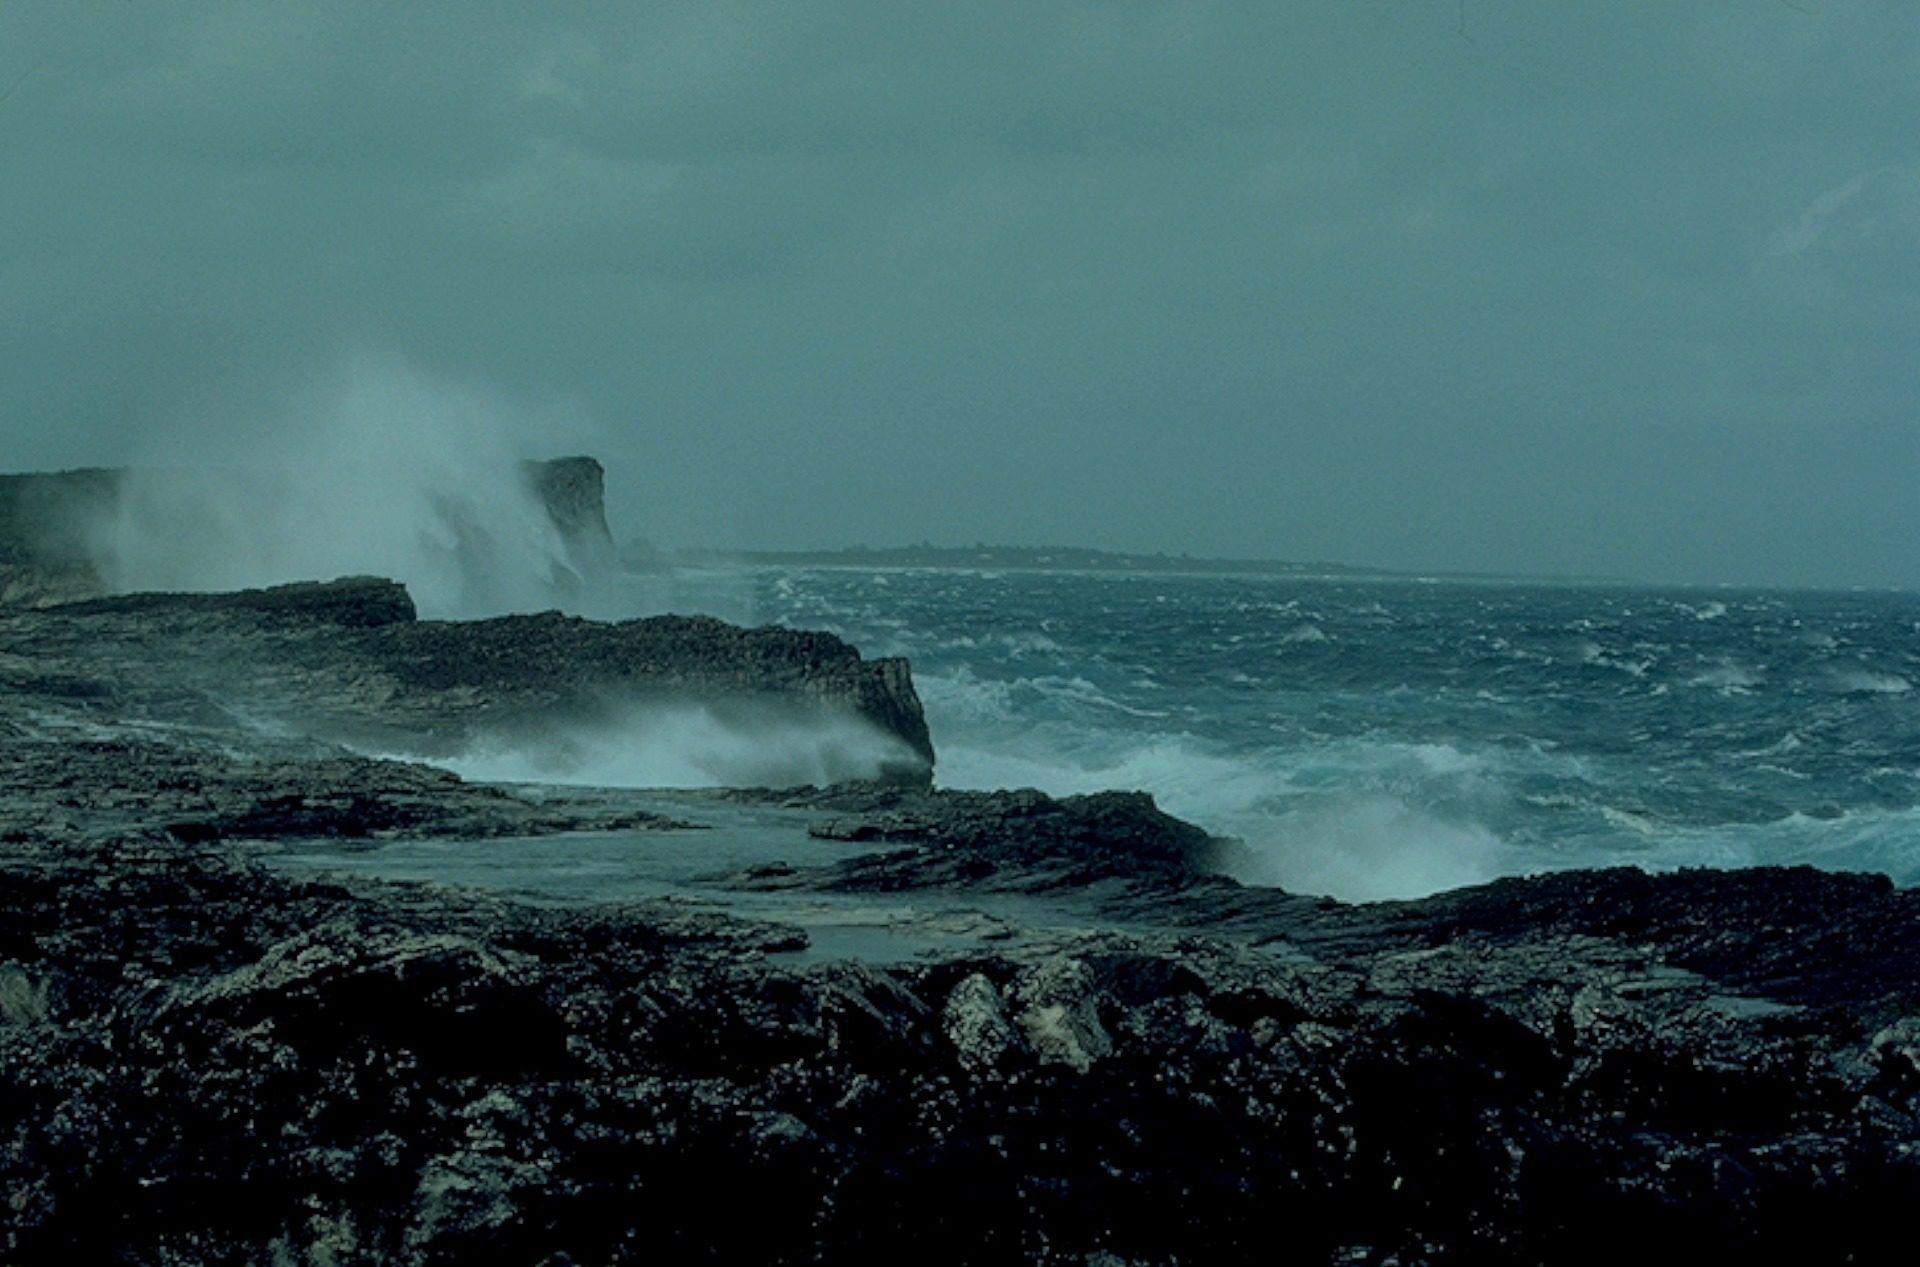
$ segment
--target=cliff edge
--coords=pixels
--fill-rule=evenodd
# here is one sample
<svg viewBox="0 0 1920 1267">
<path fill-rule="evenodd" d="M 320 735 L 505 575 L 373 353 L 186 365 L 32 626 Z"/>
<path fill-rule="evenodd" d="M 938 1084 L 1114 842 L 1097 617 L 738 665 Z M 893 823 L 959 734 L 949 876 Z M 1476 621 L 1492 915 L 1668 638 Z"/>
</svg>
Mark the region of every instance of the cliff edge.
<svg viewBox="0 0 1920 1267">
<path fill-rule="evenodd" d="M 481 745 L 511 746 L 584 730 L 644 732 L 651 718 L 694 706 L 740 735 L 853 721 L 883 739 L 865 776 L 921 785 L 930 780 L 934 749 L 906 661 L 867 658 L 831 634 L 776 628 L 744 629 L 712 618 L 667 616 L 604 623 L 551 612 L 469 621 L 420 620 L 404 586 L 372 577 L 230 593 L 126 595 L 0 614 L 0 721 L 11 711 L 75 714 L 103 722 L 253 728 L 420 756 L 452 758 Z"/>
</svg>

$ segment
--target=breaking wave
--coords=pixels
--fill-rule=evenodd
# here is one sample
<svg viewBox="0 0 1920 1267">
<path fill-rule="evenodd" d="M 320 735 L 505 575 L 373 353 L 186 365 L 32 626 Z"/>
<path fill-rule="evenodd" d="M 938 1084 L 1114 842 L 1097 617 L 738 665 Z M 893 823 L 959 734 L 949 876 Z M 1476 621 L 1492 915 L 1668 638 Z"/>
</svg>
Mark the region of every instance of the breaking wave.
<svg viewBox="0 0 1920 1267">
<path fill-rule="evenodd" d="M 1920 667 L 1911 639 L 1920 603 L 1905 596 L 1744 596 L 1684 600 L 1642 592 L 1173 578 L 897 573 L 881 591 L 859 573 L 791 571 L 762 593 L 768 615 L 787 623 L 831 628 L 871 651 L 910 656 L 938 751 L 937 781 L 952 788 L 1029 786 L 1060 795 L 1120 787 L 1149 790 L 1167 810 L 1239 842 L 1224 866 L 1240 880 L 1351 899 L 1411 897 L 1507 875 L 1583 866 L 1673 867 L 1800 863 L 1884 871 L 1905 882 L 1920 880 L 1920 717 L 1903 707 Z"/>
<path fill-rule="evenodd" d="M 1847 693 L 1874 695 L 1897 695 L 1909 693 L 1913 688 L 1912 682 L 1898 674 L 1861 669 L 1836 671 L 1833 678 L 1837 689 Z"/>
<path fill-rule="evenodd" d="M 623 708 L 607 718 L 557 723 L 536 734 L 501 735 L 480 741 L 458 756 L 438 758 L 432 762 L 472 780 L 637 788 L 790 787 L 882 778 L 890 768 L 920 761 L 900 740 L 854 718 L 795 710 L 729 707 L 725 712 L 696 703 L 660 703 Z"/>
<path fill-rule="evenodd" d="M 1028 684 L 981 681 L 962 675 L 924 675 L 919 685 L 935 734 L 957 736 L 940 743 L 939 783 L 954 788 L 1034 787 L 1057 796 L 1121 787 L 1149 789 L 1163 808 L 1240 842 L 1227 856 L 1226 870 L 1245 882 L 1362 900 L 1410 897 L 1496 878 L 1511 863 L 1495 830 L 1477 817 L 1505 796 L 1484 759 L 1446 746 L 1367 742 L 1243 753 L 1227 753 L 1190 734 L 1125 731 L 1058 722 L 1026 727 L 1015 708 Z"/>
</svg>

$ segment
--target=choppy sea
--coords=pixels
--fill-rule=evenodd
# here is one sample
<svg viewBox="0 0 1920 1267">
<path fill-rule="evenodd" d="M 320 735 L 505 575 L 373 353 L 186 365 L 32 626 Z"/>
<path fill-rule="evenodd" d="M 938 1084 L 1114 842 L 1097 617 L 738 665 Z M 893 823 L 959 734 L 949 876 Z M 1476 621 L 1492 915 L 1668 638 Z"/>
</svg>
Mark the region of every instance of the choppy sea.
<svg viewBox="0 0 1920 1267">
<path fill-rule="evenodd" d="M 764 568 L 711 587 L 723 615 L 836 631 L 870 655 L 909 656 L 939 752 L 938 783 L 958 788 L 1035 787 L 1058 794 L 1117 787 L 1147 789 L 1170 811 L 1245 842 L 1235 865 L 1240 879 L 1354 899 L 1412 896 L 1510 874 L 1619 863 L 1656 868 L 1798 863 L 1888 872 L 1904 884 L 1920 879 L 1920 595 L 1587 588 L 1509 584 L 1331 581 L 1231 576 Z M 678 605 L 701 606 L 696 586 Z"/>
</svg>

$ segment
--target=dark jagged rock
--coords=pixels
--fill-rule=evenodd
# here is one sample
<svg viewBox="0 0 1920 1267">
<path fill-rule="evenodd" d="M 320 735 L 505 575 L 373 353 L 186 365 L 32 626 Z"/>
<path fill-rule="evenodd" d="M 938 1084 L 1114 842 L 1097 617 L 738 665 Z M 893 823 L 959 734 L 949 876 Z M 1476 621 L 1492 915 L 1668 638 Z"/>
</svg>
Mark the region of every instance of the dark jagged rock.
<svg viewBox="0 0 1920 1267">
<path fill-rule="evenodd" d="M 1607 938 L 1647 948 L 1678 967 L 1712 977 L 1730 987 L 1799 1005 L 1872 1004 L 1892 996 L 1894 1007 L 1920 1007 L 1920 892 L 1898 889 L 1883 875 L 1832 873 L 1803 866 L 1729 871 L 1694 869 L 1657 877 L 1634 869 L 1571 872 L 1488 884 L 1413 903 L 1390 905 L 1392 934 L 1433 946 L 1471 935 L 1497 942 L 1517 935 Z M 1384 929 L 1370 922 L 1356 924 L 1361 940 L 1378 940 Z"/>
<path fill-rule="evenodd" d="M 1237 885 L 1208 872 L 1219 843 L 1135 793 L 1074 797 L 928 790 L 932 746 L 903 661 L 868 661 L 834 637 L 677 617 L 603 625 L 552 614 L 458 624 L 419 620 L 403 588 L 365 578 L 224 595 L 134 595 L 0 615 L 0 1263 L 255 1264 L 983 1263 L 1578 1263 L 1632 1260 L 1866 1261 L 1903 1238 L 1920 1190 L 1920 897 L 1877 878 L 1780 869 L 1650 876 L 1625 869 L 1510 880 L 1416 902 L 1356 906 Z M 347 754 L 336 739 L 443 752 L 484 735 L 524 736 L 660 697 L 751 720 L 783 711 L 862 720 L 899 741 L 913 786 L 891 783 L 681 798 L 668 806 L 773 837 L 782 856 L 746 853 L 655 902 L 561 908 L 427 886 L 305 879 L 263 863 L 288 841 L 450 840 L 509 863 L 527 835 L 690 826 L 642 807 L 639 794 L 477 786 L 434 768 Z M 818 935 L 832 902 L 883 928 L 924 926 L 919 956 L 824 954 L 782 911 Z M 597 846 L 695 856 L 713 833 L 598 837 Z M 715 1195 L 751 1204 L 715 1218 Z"/>
<path fill-rule="evenodd" d="M 465 622 L 417 621 L 404 590 L 388 581 L 362 578 L 228 594 L 124 596 L 31 611 L 0 612 L 0 670 L 15 692 L 0 708 L 43 705 L 126 720 L 215 726 L 242 718 L 316 736 L 431 756 L 455 754 L 480 738 L 619 719 L 622 709 L 661 701 L 699 703 L 750 727 L 765 715 L 856 720 L 899 744 L 881 772 L 906 782 L 926 782 L 934 753 L 905 661 L 869 661 L 833 635 L 774 628 L 747 630 L 705 617 L 662 617 L 609 624 L 551 613 Z"/>
<path fill-rule="evenodd" d="M 374 628 L 416 621 L 418 612 L 403 584 L 381 578 L 353 577 L 326 582 L 303 582 L 264 589 L 205 593 L 140 593 L 62 604 L 60 616 L 71 619 L 152 618 L 157 624 L 190 623 L 209 625 L 226 615 L 242 620 L 328 628 Z"/>
<path fill-rule="evenodd" d="M 1211 841 L 1137 796 L 929 793 L 876 785 L 760 795 L 814 817 L 821 838 L 874 842 L 875 855 L 843 865 L 762 867 L 749 881 L 890 891 L 889 904 L 936 892 L 1042 894 L 1070 925 L 892 965 L 789 962 L 803 935 L 669 904 L 555 909 L 428 888 L 287 878 L 207 842 L 275 835 L 502 834 L 617 823 L 618 799 L 545 806 L 431 770 L 299 748 L 241 755 L 171 732 L 121 739 L 50 738 L 0 716 L 0 782 L 43 813 L 0 829 L 0 1262 L 623 1263 L 628 1261 L 1238 1263 L 1274 1250 L 1308 1262 L 1571 1263 L 1716 1254 L 1813 1262 L 1857 1260 L 1903 1231 L 1920 1173 L 1920 907 L 1880 879 L 1799 870 L 1650 876 L 1622 870 L 1509 881 L 1417 902 L 1355 907 L 1239 887 L 1200 872 Z M 710 1195 L 753 1192 L 753 1219 L 711 1218 Z M 335 591 L 336 637 L 373 627 Z M 266 628 L 288 608 L 244 606 Z"/>
<path fill-rule="evenodd" d="M 895 795 L 874 812 L 815 823 L 811 833 L 824 839 L 888 842 L 913 846 L 843 863 L 830 881 L 838 887 L 892 889 L 999 880 L 1010 887 L 1034 889 L 1086 885 L 1108 879 L 1175 879 L 1202 876 L 1218 843 L 1204 831 L 1161 812 L 1149 795 L 1117 792 L 1054 799 L 1034 790 L 997 792 L 949 792 L 934 796 Z M 816 803 L 846 805 L 846 796 L 829 792 Z"/>
<path fill-rule="evenodd" d="M 1332 961 L 1193 936 L 1103 932 L 903 965 L 785 966 L 774 930 L 663 908 L 546 909 L 411 888 L 285 880 L 210 850 L 134 842 L 108 846 L 21 844 L 0 848 L 0 1258 L 11 1264 L 638 1262 L 1206 1263 L 1254 1261 L 1528 1264 L 1724 1258 L 1806 1262 L 1870 1261 L 1902 1238 L 1920 1186 L 1920 1023 L 1895 941 L 1913 937 L 1877 893 L 1841 877 L 1766 901 L 1764 877 L 1742 891 L 1609 872 L 1586 880 L 1591 914 L 1524 898 L 1525 884 L 1401 910 L 1432 944 L 1349 936 Z M 1827 930 L 1793 922 L 1850 892 L 1881 912 L 1855 929 L 1856 1003 L 1797 1008 L 1672 965 L 1626 930 L 1585 932 L 1608 900 L 1654 912 L 1681 903 L 1734 948 L 1819 942 Z M 751 1217 L 714 1217 L 715 1194 L 751 1194 Z"/>
</svg>

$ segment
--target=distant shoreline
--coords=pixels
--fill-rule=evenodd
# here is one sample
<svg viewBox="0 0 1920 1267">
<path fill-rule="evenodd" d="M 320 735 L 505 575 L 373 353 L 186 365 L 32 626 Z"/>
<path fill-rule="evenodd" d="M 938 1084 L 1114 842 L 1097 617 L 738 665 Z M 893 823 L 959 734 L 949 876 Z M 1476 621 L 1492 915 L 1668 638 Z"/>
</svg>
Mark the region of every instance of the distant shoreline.
<svg viewBox="0 0 1920 1267">
<path fill-rule="evenodd" d="M 1613 587 L 1647 585 L 1632 578 L 1605 576 L 1560 576 L 1446 571 L 1416 572 L 1325 562 L 1219 558 L 1103 550 L 1081 547 L 1036 547 L 1002 546 L 942 547 L 923 545 L 893 547 L 853 547 L 819 550 L 680 550 L 669 557 L 681 563 L 816 567 L 924 569 L 928 570 L 1074 572 L 1130 574 L 1250 576 L 1307 579 L 1419 582 L 1470 582 Z"/>
</svg>

